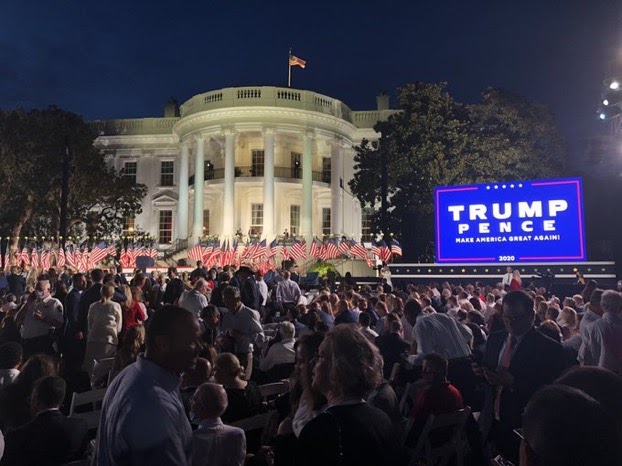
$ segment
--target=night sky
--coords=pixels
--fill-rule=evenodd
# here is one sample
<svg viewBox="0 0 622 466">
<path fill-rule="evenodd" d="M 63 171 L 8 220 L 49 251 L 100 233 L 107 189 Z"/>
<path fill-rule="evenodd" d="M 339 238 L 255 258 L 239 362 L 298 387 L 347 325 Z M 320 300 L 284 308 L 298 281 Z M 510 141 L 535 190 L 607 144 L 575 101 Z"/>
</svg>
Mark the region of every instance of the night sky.
<svg viewBox="0 0 622 466">
<path fill-rule="evenodd" d="M 52 104 L 78 113 L 88 119 L 161 116 L 164 104 L 171 96 L 182 102 L 198 93 L 224 87 L 251 85 L 286 85 L 288 48 L 307 61 L 307 69 L 293 69 L 293 87 L 314 90 L 342 100 L 355 110 L 375 109 L 375 97 L 380 90 L 394 91 L 397 86 L 416 81 L 448 81 L 455 98 L 473 103 L 487 86 L 501 86 L 550 105 L 557 116 L 563 133 L 571 144 L 604 130 L 595 117 L 603 78 L 607 76 L 609 63 L 622 49 L 622 3 L 608 0 L 537 0 L 399 1 L 341 0 L 305 2 L 212 0 L 199 2 L 175 2 L 132 0 L 97 2 L 78 0 L 7 0 L 0 9 L 0 108 L 43 107 Z"/>
</svg>

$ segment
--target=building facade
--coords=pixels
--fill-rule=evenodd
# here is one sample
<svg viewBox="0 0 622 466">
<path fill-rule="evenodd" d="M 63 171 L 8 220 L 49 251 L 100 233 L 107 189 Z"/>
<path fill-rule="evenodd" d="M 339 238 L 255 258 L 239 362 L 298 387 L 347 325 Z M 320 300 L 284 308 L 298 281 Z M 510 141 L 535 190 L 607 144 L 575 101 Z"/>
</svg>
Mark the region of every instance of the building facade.
<svg viewBox="0 0 622 466">
<path fill-rule="evenodd" d="M 314 236 L 346 235 L 358 239 L 366 232 L 366 213 L 356 198 L 350 193 L 348 183 L 354 172 L 354 146 L 360 144 L 363 138 L 374 141 L 380 136 L 372 129 L 377 121 L 386 119 L 395 111 L 389 109 L 388 95 L 377 96 L 377 110 L 353 111 L 341 101 L 310 91 L 276 87 L 242 87 L 216 90 L 194 96 L 178 107 L 174 101 L 166 105 L 164 118 L 123 119 L 93 122 L 99 133 L 94 145 L 104 152 L 109 164 L 137 182 L 147 185 L 149 191 L 142 203 L 142 213 L 127 221 L 125 234 L 145 233 L 154 237 L 160 250 L 172 249 L 184 243 L 191 244 L 207 236 L 217 236 L 222 240 L 238 235 L 271 239 L 285 233 L 310 239 Z"/>
</svg>

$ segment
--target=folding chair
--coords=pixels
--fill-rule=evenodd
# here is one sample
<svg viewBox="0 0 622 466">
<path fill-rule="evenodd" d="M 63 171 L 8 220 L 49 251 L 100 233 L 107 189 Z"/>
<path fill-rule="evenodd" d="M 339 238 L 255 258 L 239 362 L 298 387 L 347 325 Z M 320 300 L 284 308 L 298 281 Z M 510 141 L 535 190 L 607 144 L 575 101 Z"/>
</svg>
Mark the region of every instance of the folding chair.
<svg viewBox="0 0 622 466">
<path fill-rule="evenodd" d="M 95 360 L 93 368 L 91 375 L 91 388 L 94 389 L 101 388 L 107 386 L 107 382 L 114 363 L 114 358 L 104 358 L 99 360 Z"/>
<path fill-rule="evenodd" d="M 463 409 L 453 413 L 429 416 L 418 439 L 410 460 L 409 465 L 413 466 L 421 464 L 422 460 L 428 466 L 446 466 L 455 457 L 455 466 L 462 466 L 464 457 L 468 450 L 468 444 L 463 435 L 466 421 L 471 412 L 471 408 L 467 406 Z M 434 443 L 433 435 L 440 432 L 448 436 L 448 440 L 440 444 Z M 410 419 L 403 439 L 407 437 L 409 429 L 413 426 Z"/>
<path fill-rule="evenodd" d="M 230 423 L 231 426 L 237 427 L 243 429 L 247 433 L 257 430 L 261 430 L 261 445 L 268 444 L 276 432 L 278 417 L 278 412 L 275 410 L 271 410 L 254 416 Z"/>
<path fill-rule="evenodd" d="M 268 398 L 277 396 L 289 392 L 289 383 L 284 381 L 280 382 L 270 383 L 259 386 L 259 390 L 262 396 L 264 401 L 268 401 Z"/>
<path fill-rule="evenodd" d="M 98 428 L 101 413 L 101 409 L 106 390 L 105 388 L 81 393 L 73 393 L 70 407 L 69 416 L 81 418 L 85 419 L 89 430 Z"/>
</svg>

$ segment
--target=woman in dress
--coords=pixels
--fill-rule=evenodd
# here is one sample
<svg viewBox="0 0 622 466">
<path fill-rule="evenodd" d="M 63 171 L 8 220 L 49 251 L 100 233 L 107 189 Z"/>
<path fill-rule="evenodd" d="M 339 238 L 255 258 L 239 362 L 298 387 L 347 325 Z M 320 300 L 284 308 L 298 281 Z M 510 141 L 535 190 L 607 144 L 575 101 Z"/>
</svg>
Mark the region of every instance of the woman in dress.
<svg viewBox="0 0 622 466">
<path fill-rule="evenodd" d="M 104 284 L 101 289 L 101 299 L 90 306 L 88 313 L 88 332 L 85 357 L 83 366 L 83 370 L 91 374 L 95 360 L 113 357 L 116 352 L 119 341 L 118 336 L 122 329 L 122 310 L 120 305 L 112 300 L 114 293 L 114 286 L 111 284 Z"/>
<path fill-rule="evenodd" d="M 512 273 L 512 279 L 510 283 L 509 290 L 510 291 L 514 291 L 521 290 L 522 288 L 522 281 L 519 270 L 515 269 Z"/>
</svg>

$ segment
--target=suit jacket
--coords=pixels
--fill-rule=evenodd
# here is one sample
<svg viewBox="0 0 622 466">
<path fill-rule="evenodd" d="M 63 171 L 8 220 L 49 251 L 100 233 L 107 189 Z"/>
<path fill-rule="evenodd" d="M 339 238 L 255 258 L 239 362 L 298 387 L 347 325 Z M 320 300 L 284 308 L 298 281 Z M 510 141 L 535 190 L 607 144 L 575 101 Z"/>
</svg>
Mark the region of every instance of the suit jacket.
<svg viewBox="0 0 622 466">
<path fill-rule="evenodd" d="M 81 458 L 84 454 L 87 444 L 87 427 L 86 420 L 66 417 L 57 410 L 39 413 L 32 421 L 18 429 L 7 433 L 5 439 L 5 451 L 0 465 L 46 466 L 51 465 L 60 465 Z"/>
<path fill-rule="evenodd" d="M 568 366 L 567 359 L 562 345 L 532 328 L 524 337 L 513 353 L 508 371 L 514 378 L 514 383 L 510 388 L 506 388 L 502 391 L 500 405 L 500 422 L 505 428 L 510 429 L 521 426 L 522 413 L 531 396 L 542 386 L 552 383 Z M 485 366 L 496 370 L 501 350 L 508 335 L 507 331 L 501 331 L 491 334 L 487 342 L 485 354 L 482 363 Z"/>
<path fill-rule="evenodd" d="M 86 334 L 88 330 L 88 325 L 87 321 L 89 308 L 91 304 L 101 299 L 101 290 L 104 284 L 100 283 L 95 283 L 83 292 L 80 297 L 78 312 L 77 326 L 76 331 L 80 331 Z"/>
<path fill-rule="evenodd" d="M 379 349 L 384 361 L 384 366 L 383 370 L 385 378 L 389 379 L 394 363 L 401 363 L 405 358 L 410 348 L 410 344 L 399 335 L 396 333 L 388 333 L 377 337 L 376 336 L 375 343 Z"/>
</svg>

